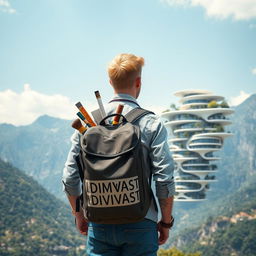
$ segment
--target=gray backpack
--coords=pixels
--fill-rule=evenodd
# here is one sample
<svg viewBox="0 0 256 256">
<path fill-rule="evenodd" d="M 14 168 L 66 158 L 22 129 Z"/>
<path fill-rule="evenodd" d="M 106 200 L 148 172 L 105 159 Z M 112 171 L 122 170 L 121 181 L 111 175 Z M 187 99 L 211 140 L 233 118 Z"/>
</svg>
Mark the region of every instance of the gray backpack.
<svg viewBox="0 0 256 256">
<path fill-rule="evenodd" d="M 100 124 L 91 128 L 82 136 L 80 141 L 81 147 L 79 158 L 77 160 L 81 178 L 83 183 L 83 208 L 85 216 L 88 220 L 96 223 L 113 224 L 129 223 L 139 221 L 143 219 L 147 213 L 153 198 L 152 194 L 151 185 L 150 162 L 148 158 L 148 151 L 141 141 L 141 134 L 139 126 L 135 124 L 140 118 L 152 112 L 139 108 L 131 110 L 126 116 L 121 116 L 121 122 L 117 125 L 107 124 L 106 120 L 116 114 L 110 115 L 103 119 Z"/>
</svg>

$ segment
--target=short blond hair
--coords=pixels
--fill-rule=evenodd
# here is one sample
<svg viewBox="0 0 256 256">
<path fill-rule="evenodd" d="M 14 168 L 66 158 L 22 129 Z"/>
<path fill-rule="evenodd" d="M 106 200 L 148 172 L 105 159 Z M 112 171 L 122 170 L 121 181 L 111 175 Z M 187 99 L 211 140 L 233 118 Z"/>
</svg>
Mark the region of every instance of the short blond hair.
<svg viewBox="0 0 256 256">
<path fill-rule="evenodd" d="M 144 59 L 143 57 L 139 57 L 132 54 L 128 54 L 125 53 L 117 55 L 109 64 L 108 67 L 108 72 L 112 85 L 115 89 L 120 89 L 125 88 L 131 84 L 137 77 L 141 75 L 142 66 L 144 65 Z"/>
</svg>

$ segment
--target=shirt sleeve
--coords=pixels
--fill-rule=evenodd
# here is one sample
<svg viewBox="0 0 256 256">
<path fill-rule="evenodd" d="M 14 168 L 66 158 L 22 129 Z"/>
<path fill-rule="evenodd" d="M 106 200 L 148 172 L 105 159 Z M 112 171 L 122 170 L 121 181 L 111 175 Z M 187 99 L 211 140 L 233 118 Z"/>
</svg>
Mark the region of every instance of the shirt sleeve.
<svg viewBox="0 0 256 256">
<path fill-rule="evenodd" d="M 63 172 L 62 180 L 63 186 L 63 191 L 68 195 L 77 196 L 81 195 L 81 180 L 79 174 L 76 158 L 78 155 L 80 151 L 80 135 L 77 131 L 72 135 L 71 140 L 71 144 L 72 142 L 71 148 L 68 154 L 68 155 Z"/>
<path fill-rule="evenodd" d="M 152 133 L 150 148 L 150 157 L 151 159 L 153 180 L 155 181 L 156 187 L 156 196 L 160 199 L 168 198 L 169 197 L 174 196 L 175 192 L 175 186 L 173 174 L 174 172 L 174 165 L 167 140 L 168 136 L 167 131 L 163 124 L 158 117 L 155 116 L 152 124 L 150 129 Z"/>
</svg>

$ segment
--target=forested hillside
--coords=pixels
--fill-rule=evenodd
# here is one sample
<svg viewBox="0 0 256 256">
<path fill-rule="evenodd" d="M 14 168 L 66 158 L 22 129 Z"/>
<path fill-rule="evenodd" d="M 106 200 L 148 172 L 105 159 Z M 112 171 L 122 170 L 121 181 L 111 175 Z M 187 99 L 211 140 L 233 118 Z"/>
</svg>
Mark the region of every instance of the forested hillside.
<svg viewBox="0 0 256 256">
<path fill-rule="evenodd" d="M 65 255 L 83 255 L 85 240 L 75 229 L 73 220 L 70 213 L 70 208 L 63 203 L 48 192 L 32 179 L 19 170 L 8 164 L 0 160 L 0 200 L 1 204 L 0 211 L 0 256 L 19 256 L 38 255 L 42 256 Z"/>
<path fill-rule="evenodd" d="M 189 228 L 182 231 L 172 242 L 172 244 L 186 251 L 191 252 L 201 251 L 203 255 L 212 256 L 219 255 L 228 256 L 232 255 L 243 256 L 252 256 L 256 255 L 256 246 L 255 242 L 256 234 L 256 188 L 256 179 L 253 179 L 248 185 L 240 189 L 235 194 L 224 197 L 222 203 L 214 206 L 219 207 L 218 212 L 218 217 L 209 217 L 207 221 L 195 228 L 191 229 Z"/>
</svg>

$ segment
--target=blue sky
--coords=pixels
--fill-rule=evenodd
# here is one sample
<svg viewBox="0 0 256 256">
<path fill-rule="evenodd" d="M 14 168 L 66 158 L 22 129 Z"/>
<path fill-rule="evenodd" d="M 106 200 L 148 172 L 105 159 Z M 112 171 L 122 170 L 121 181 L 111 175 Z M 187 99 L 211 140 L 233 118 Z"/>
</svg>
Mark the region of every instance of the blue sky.
<svg viewBox="0 0 256 256">
<path fill-rule="evenodd" d="M 179 101 L 172 95 L 175 91 L 187 89 L 205 89 L 226 97 L 232 104 L 237 104 L 256 91 L 256 0 L 113 0 L 0 0 L 0 121 L 19 125 L 29 123 L 43 113 L 64 118 L 75 117 L 74 102 L 81 101 L 89 110 L 97 106 L 94 94 L 94 90 L 99 90 L 105 104 L 112 96 L 112 89 L 109 84 L 106 69 L 107 64 L 116 55 L 124 51 L 145 57 L 145 66 L 143 72 L 143 87 L 139 101 L 145 108 L 151 108 L 155 111 L 168 108 L 170 103 Z M 18 114 L 14 117 L 10 115 L 13 110 Z"/>
</svg>

